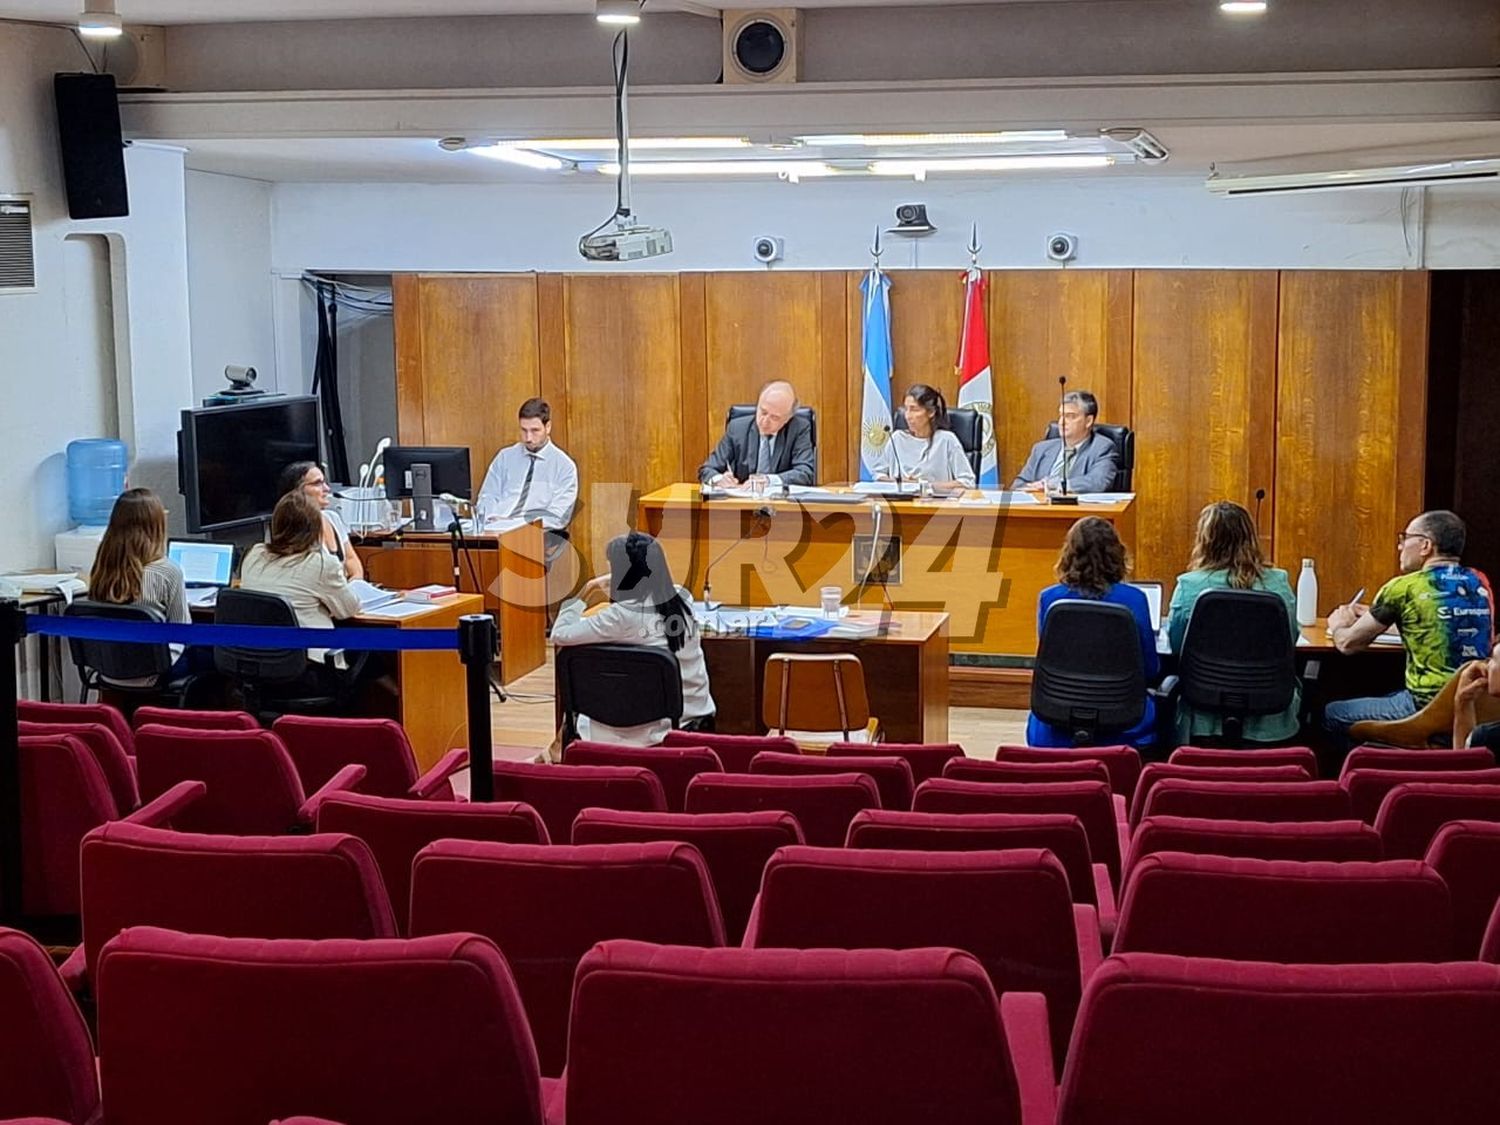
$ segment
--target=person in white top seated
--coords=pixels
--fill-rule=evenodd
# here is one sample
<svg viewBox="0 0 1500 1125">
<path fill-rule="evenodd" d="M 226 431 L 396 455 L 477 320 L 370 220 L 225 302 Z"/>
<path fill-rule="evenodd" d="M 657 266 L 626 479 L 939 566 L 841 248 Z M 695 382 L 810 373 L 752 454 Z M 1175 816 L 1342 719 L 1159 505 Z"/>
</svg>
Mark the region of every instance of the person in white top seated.
<svg viewBox="0 0 1500 1125">
<path fill-rule="evenodd" d="M 902 408 L 906 423 L 906 430 L 894 429 L 877 462 L 877 480 L 927 481 L 940 488 L 974 488 L 976 483 L 974 470 L 956 435 L 947 426 L 947 403 L 941 392 L 928 385 L 919 383 L 910 387 L 904 397 Z"/>
<path fill-rule="evenodd" d="M 337 510 L 332 506 L 333 494 L 323 469 L 317 463 L 310 461 L 298 461 L 290 464 L 283 470 L 278 482 L 278 497 L 299 489 L 315 502 L 321 513 L 323 521 L 322 541 L 324 548 L 340 562 L 347 578 L 351 580 L 365 577 L 362 562 L 353 548 L 347 526 Z"/>
<path fill-rule="evenodd" d="M 486 522 L 513 518 L 540 519 L 546 538 L 546 562 L 550 567 L 568 540 L 568 528 L 578 496 L 579 480 L 576 464 L 568 454 L 551 441 L 552 425 L 550 405 L 536 396 L 525 401 L 518 411 L 520 441 L 502 449 L 492 460 L 478 494 L 476 508 Z"/>
<path fill-rule="evenodd" d="M 682 729 L 712 731 L 715 711 L 698 627 L 691 612 L 691 593 L 674 583 L 663 550 L 654 538 L 638 531 L 613 539 L 605 548 L 611 574 L 594 578 L 559 608 L 551 639 L 558 646 L 603 643 L 630 644 L 666 648 L 675 655 L 681 672 L 683 701 Z M 640 745 L 658 745 L 672 727 L 667 719 L 628 728 L 612 727 L 580 715 L 577 730 L 583 739 Z M 607 602 L 594 612 L 584 615 L 588 605 L 606 598 Z"/>
<path fill-rule="evenodd" d="M 278 502 L 271 518 L 269 542 L 251 547 L 241 566 L 240 588 L 279 595 L 290 603 L 300 628 L 333 629 L 335 620 L 353 618 L 360 610 L 359 598 L 350 586 L 343 565 L 325 549 L 323 541 L 324 523 L 318 503 L 300 489 L 286 493 Z M 309 662 L 326 666 L 329 673 L 348 670 L 340 652 L 322 648 L 308 650 Z"/>
</svg>

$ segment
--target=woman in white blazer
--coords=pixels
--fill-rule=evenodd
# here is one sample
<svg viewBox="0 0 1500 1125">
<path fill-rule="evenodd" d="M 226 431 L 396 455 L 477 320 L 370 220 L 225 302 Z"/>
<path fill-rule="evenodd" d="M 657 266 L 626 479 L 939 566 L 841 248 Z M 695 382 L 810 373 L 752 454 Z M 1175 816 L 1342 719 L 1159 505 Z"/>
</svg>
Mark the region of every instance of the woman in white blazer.
<svg viewBox="0 0 1500 1125">
<path fill-rule="evenodd" d="M 906 391 L 902 408 L 906 422 L 906 430 L 893 430 L 880 458 L 878 468 L 880 480 L 927 481 L 944 488 L 975 488 L 975 473 L 957 437 L 947 426 L 947 405 L 942 393 L 927 384 L 915 384 Z"/>
</svg>

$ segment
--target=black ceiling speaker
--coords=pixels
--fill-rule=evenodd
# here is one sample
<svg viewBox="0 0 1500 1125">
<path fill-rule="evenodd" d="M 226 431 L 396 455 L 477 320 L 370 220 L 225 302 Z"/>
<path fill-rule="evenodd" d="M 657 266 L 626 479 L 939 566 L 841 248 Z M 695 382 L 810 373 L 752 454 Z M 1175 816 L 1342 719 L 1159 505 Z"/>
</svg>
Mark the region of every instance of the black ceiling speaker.
<svg viewBox="0 0 1500 1125">
<path fill-rule="evenodd" d="M 58 74 L 54 75 L 54 89 L 69 216 L 74 219 L 84 219 L 127 216 L 129 212 L 124 157 L 117 91 L 114 77 L 108 74 Z"/>
</svg>

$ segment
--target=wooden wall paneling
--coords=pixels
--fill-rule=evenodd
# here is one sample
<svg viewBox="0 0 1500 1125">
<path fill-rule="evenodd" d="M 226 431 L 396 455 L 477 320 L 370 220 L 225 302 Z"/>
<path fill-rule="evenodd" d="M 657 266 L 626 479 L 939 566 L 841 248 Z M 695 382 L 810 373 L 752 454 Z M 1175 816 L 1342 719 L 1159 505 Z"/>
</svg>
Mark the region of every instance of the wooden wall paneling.
<svg viewBox="0 0 1500 1125">
<path fill-rule="evenodd" d="M 1422 508 L 1429 278 L 1424 272 L 1288 271 L 1280 276 L 1275 534 L 1278 561 L 1295 581 L 1302 557 L 1314 557 L 1319 578 L 1319 610 L 1324 613 L 1364 587 L 1369 598 L 1396 570 L 1395 534 Z"/>
<path fill-rule="evenodd" d="M 1066 375 L 1070 389 L 1091 391 L 1100 399 L 1100 420 L 1131 425 L 1132 281 L 1131 270 L 994 270 L 988 274 L 991 358 L 996 387 L 995 421 L 1002 483 L 1009 483 L 1057 413 L 1058 377 Z"/>
<path fill-rule="evenodd" d="M 722 430 L 722 417 L 715 422 L 708 407 L 709 381 L 712 375 L 706 317 L 706 275 L 701 273 L 684 273 L 679 276 L 679 327 L 681 366 L 680 416 L 682 428 L 682 481 L 696 481 L 699 467 L 719 438 Z"/>
<path fill-rule="evenodd" d="M 1255 512 L 1254 493 L 1259 487 L 1267 492 L 1261 513 L 1262 538 L 1268 555 L 1273 555 L 1277 305 L 1278 275 L 1273 271 L 1194 271 L 1156 270 L 1135 273 L 1131 415 L 1136 436 L 1137 541 L 1135 575 L 1164 582 L 1169 597 L 1175 575 L 1185 569 L 1193 542 L 1197 514 L 1207 503 L 1228 498 Z"/>
<path fill-rule="evenodd" d="M 680 478 L 684 459 L 683 430 L 679 414 L 681 379 L 679 280 L 676 275 L 642 274 L 638 275 L 566 275 L 564 293 L 570 453 L 577 462 L 587 503 L 573 530 L 575 544 L 597 574 L 605 542 L 633 525 L 636 507 L 631 493 L 652 491 Z"/>
<path fill-rule="evenodd" d="M 566 377 L 567 370 L 565 313 L 563 276 L 559 274 L 537 274 L 536 279 L 536 327 L 538 371 L 538 393 L 550 406 L 553 420 L 552 440 L 566 452 L 569 448 L 570 428 L 569 424 L 570 406 Z"/>
<path fill-rule="evenodd" d="M 395 348 L 397 410 L 397 439 L 401 444 L 420 445 L 425 443 L 426 423 L 424 405 L 423 338 L 421 309 L 422 277 L 414 274 L 397 274 L 392 277 L 393 325 Z"/>
<path fill-rule="evenodd" d="M 850 332 L 847 304 L 846 277 L 843 271 L 827 271 L 818 275 L 821 313 L 821 346 L 818 399 L 819 405 L 819 459 L 820 479 L 829 482 L 848 481 L 851 476 L 847 432 L 850 428 L 850 402 L 848 386 L 847 343 Z"/>
</svg>

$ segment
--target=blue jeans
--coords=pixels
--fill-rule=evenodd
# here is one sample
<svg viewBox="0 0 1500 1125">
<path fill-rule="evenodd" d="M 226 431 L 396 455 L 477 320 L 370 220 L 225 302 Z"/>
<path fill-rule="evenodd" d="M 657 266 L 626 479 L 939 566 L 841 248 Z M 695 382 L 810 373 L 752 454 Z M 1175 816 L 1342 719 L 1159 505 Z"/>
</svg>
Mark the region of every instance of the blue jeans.
<svg viewBox="0 0 1500 1125">
<path fill-rule="evenodd" d="M 1386 721 L 1403 719 L 1416 714 L 1419 708 L 1410 692 L 1404 689 L 1386 696 L 1359 698 L 1332 702 L 1326 705 L 1324 712 L 1324 725 L 1327 730 L 1340 738 L 1347 748 L 1349 728 L 1357 722 L 1367 720 Z"/>
</svg>

